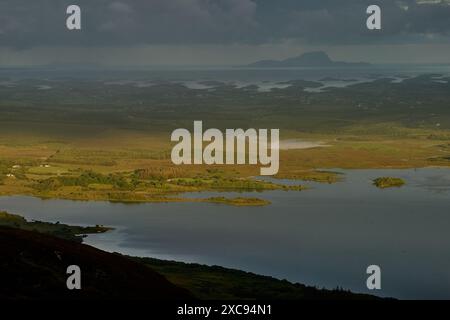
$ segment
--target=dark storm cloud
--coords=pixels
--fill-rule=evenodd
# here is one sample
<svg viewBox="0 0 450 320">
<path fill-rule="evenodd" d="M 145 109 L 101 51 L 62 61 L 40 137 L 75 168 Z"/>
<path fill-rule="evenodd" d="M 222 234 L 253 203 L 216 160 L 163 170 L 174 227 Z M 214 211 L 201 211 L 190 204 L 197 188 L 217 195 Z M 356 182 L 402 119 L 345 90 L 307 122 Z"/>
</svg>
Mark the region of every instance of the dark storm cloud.
<svg viewBox="0 0 450 320">
<path fill-rule="evenodd" d="M 257 44 L 287 40 L 296 40 L 309 44 L 354 44 L 434 41 L 450 35 L 450 1 L 446 0 L 380 0 L 376 1 L 354 0 L 213 0 L 83 0 L 66 1 L 56 0 L 0 0 L 0 46 L 10 46 L 17 48 L 52 45 L 93 46 L 120 46 L 144 44 L 223 44 L 231 43 Z M 365 27 L 366 16 L 365 11 L 369 4 L 379 4 L 382 9 L 383 30 L 378 32 L 369 32 Z M 82 9 L 82 31 L 67 31 L 65 27 L 66 7 L 71 4 L 78 4 Z"/>
</svg>

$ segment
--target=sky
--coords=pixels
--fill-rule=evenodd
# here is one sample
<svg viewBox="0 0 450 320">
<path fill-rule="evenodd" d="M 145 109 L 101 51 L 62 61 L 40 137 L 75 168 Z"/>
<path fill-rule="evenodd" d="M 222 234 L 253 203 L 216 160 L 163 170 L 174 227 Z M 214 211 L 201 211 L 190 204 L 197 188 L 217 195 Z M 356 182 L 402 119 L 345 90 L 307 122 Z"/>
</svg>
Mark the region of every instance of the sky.
<svg viewBox="0 0 450 320">
<path fill-rule="evenodd" d="M 262 59 L 282 59 L 313 50 L 324 50 L 335 60 L 381 63 L 450 63 L 450 0 L 265 0 L 51 0 L 0 0 L 0 66 L 27 66 L 51 64 L 100 64 L 109 66 L 174 65 L 232 65 L 249 63 Z M 381 7 L 382 30 L 368 30 L 366 26 L 366 8 L 373 3 Z M 66 27 L 66 7 L 76 3 L 81 9 L 81 30 L 69 31 Z"/>
</svg>

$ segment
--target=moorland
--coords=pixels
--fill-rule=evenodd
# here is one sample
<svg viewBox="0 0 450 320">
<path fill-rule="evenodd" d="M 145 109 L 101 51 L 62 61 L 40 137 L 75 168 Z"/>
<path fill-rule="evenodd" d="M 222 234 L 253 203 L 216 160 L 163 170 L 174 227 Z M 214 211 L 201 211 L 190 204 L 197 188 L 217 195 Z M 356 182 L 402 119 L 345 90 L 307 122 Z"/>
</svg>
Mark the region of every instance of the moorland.
<svg viewBox="0 0 450 320">
<path fill-rule="evenodd" d="M 408 168 L 450 165 L 450 79 L 433 73 L 403 79 L 400 83 L 391 78 L 379 77 L 372 81 L 314 92 L 306 89 L 321 87 L 319 82 L 302 80 L 288 81 L 286 87 L 262 91 L 255 85 L 237 86 L 227 82 L 207 81 L 208 89 L 192 89 L 177 81 L 155 80 L 147 81 L 144 74 L 136 73 L 133 81 L 122 81 L 122 75 L 103 80 L 95 77 L 79 78 L 64 77 L 44 78 L 3 78 L 0 87 L 0 195 L 26 194 L 46 198 L 57 198 L 81 200 L 103 200 L 127 202 L 206 201 L 234 205 L 264 205 L 269 203 L 257 198 L 234 198 L 214 197 L 207 199 L 186 199 L 181 194 L 185 192 L 208 191 L 249 191 L 282 190 L 297 192 L 307 189 L 307 181 L 332 183 L 344 178 L 333 169 L 338 168 Z M 221 128 L 280 128 L 280 139 L 319 142 L 324 145 L 317 147 L 280 150 L 280 169 L 276 177 L 303 180 L 302 184 L 290 186 L 258 179 L 258 167 L 246 165 L 173 165 L 170 159 L 171 148 L 170 133 L 177 128 L 190 128 L 194 120 L 202 120 L 206 127 Z"/>
</svg>

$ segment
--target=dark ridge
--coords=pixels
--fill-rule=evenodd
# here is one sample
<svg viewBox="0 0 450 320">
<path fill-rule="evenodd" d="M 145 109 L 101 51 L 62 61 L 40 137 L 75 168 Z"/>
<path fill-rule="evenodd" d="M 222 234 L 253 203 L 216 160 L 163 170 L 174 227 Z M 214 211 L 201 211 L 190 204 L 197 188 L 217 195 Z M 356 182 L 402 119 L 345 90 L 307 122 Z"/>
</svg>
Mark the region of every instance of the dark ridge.
<svg viewBox="0 0 450 320">
<path fill-rule="evenodd" d="M 0 227 L 0 299 L 135 299 L 150 299 L 165 300 L 194 299 L 190 292 L 174 285 L 161 275 L 144 265 L 122 256 L 105 252 L 86 245 L 34 232 L 5 227 Z M 68 290 L 66 284 L 67 277 L 66 270 L 69 265 L 78 265 L 81 269 L 81 282 L 82 290 Z"/>
</svg>

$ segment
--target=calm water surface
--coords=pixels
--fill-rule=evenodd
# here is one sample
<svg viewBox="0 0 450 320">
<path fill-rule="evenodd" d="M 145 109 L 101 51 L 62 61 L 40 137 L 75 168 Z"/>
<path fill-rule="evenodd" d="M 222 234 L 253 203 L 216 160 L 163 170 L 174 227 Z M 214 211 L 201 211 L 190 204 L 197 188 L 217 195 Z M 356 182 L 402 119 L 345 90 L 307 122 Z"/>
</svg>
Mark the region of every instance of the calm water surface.
<svg viewBox="0 0 450 320">
<path fill-rule="evenodd" d="M 120 204 L 105 202 L 90 202 L 59 200 L 43 200 L 24 196 L 0 197 L 0 209 L 20 214 L 30 219 L 85 225 L 101 224 L 117 227 L 113 232 L 87 237 L 86 243 L 105 250 L 140 256 L 150 256 L 165 259 L 221 265 L 328 288 L 339 286 L 359 292 L 367 292 L 365 270 L 368 265 L 377 264 L 382 268 L 382 290 L 376 294 L 401 298 L 450 298 L 450 169 L 428 169 L 412 170 L 338 170 L 346 175 L 344 181 L 332 185 L 308 183 L 313 189 L 300 192 L 287 192 L 279 191 L 238 195 L 255 196 L 270 200 L 272 204 L 265 207 L 240 207 L 203 203 Z M 382 176 L 394 176 L 404 178 L 407 182 L 406 187 L 381 190 L 371 185 L 371 179 Z M 191 197 L 210 197 L 216 193 L 188 194 Z"/>
</svg>

